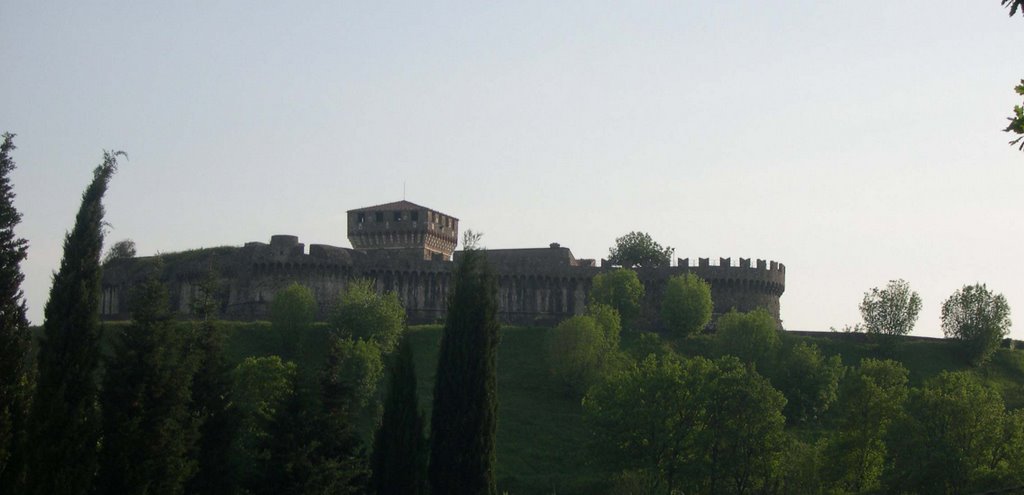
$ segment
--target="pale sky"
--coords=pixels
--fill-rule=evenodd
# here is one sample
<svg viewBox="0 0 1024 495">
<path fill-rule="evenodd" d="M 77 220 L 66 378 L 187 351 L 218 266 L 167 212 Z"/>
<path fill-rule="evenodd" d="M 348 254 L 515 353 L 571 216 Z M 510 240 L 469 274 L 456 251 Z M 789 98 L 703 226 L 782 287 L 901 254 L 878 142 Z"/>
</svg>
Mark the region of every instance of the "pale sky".
<svg viewBox="0 0 1024 495">
<path fill-rule="evenodd" d="M 23 269 L 31 320 L 37 325 L 82 193 L 105 148 L 128 152 L 107 194 L 108 244 L 130 237 L 142 254 L 269 240 L 272 234 L 297 234 L 302 242 L 346 246 L 345 210 L 401 199 L 404 182 L 408 200 L 461 218 L 461 227 L 482 231 L 488 248 L 541 247 L 557 241 L 581 258 L 604 258 L 615 238 L 633 230 L 646 231 L 681 256 L 777 259 L 788 267 L 781 314 L 788 329 L 821 330 L 859 322 L 858 304 L 866 290 L 900 277 L 907 280 L 925 302 L 914 334 L 940 336 L 940 303 L 962 285 L 981 282 L 1006 296 L 1018 322 L 1011 336 L 1024 340 L 1024 153 L 1010 147 L 1002 130 L 1017 98 L 1012 89 L 1024 75 L 1024 17 L 1009 18 L 997 0 L 790 2 L 384 2 L 94 2 L 1 0 L 0 5 L 0 131 L 16 132 L 15 206 L 25 215 L 16 232 L 32 244 Z"/>
</svg>

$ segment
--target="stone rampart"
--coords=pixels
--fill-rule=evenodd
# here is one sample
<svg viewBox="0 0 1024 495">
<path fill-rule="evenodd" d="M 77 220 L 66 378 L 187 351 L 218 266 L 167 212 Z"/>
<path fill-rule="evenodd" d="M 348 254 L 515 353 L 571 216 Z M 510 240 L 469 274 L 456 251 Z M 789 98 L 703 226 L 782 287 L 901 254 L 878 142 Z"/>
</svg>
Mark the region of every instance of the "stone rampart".
<svg viewBox="0 0 1024 495">
<path fill-rule="evenodd" d="M 373 280 L 379 292 L 394 291 L 406 307 L 411 324 L 444 320 L 452 271 L 461 254 L 456 252 L 454 261 L 426 260 L 317 244 L 309 245 L 308 252 L 296 236 L 274 235 L 270 243 L 250 242 L 241 247 L 224 247 L 113 261 L 104 268 L 101 314 L 105 320 L 130 319 L 129 303 L 131 288 L 148 275 L 157 274 L 169 287 L 173 311 L 187 316 L 202 280 L 213 271 L 222 282 L 218 297 L 222 318 L 242 320 L 266 319 L 273 295 L 294 282 L 311 288 L 320 307 L 320 318 L 325 317 L 350 280 L 363 277 Z M 549 325 L 583 312 L 593 276 L 615 268 L 594 266 L 593 260 L 576 260 L 569 249 L 553 244 L 550 248 L 487 250 L 488 258 L 498 278 L 499 315 L 505 323 Z M 695 263 L 682 258 L 675 267 L 636 270 L 647 291 L 645 312 L 656 326 L 659 305 L 668 277 L 692 272 L 710 282 L 716 315 L 734 308 L 744 312 L 763 306 L 781 323 L 779 301 L 785 286 L 785 265 L 742 257 L 735 262 L 726 257 L 714 261 L 703 257 Z"/>
</svg>

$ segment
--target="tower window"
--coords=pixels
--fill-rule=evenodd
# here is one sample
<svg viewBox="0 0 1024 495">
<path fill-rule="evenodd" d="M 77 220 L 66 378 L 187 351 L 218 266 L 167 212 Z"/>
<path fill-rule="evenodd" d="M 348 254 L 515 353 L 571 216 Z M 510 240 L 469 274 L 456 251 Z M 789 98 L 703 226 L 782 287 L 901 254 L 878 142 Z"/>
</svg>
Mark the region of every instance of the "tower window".
<svg viewBox="0 0 1024 495">
<path fill-rule="evenodd" d="M 384 221 L 384 216 L 383 212 L 376 212 L 375 215 L 375 221 L 379 223 L 385 222 Z"/>
<path fill-rule="evenodd" d="M 365 213 L 358 213 L 357 216 L 357 223 L 361 224 L 364 223 L 365 219 Z"/>
<path fill-rule="evenodd" d="M 393 217 L 394 221 L 399 222 L 402 220 L 402 213 L 399 211 L 397 211 L 393 213 Z"/>
<path fill-rule="evenodd" d="M 410 212 L 410 217 L 411 221 L 416 222 L 419 220 L 419 212 L 417 211 L 414 211 Z"/>
</svg>

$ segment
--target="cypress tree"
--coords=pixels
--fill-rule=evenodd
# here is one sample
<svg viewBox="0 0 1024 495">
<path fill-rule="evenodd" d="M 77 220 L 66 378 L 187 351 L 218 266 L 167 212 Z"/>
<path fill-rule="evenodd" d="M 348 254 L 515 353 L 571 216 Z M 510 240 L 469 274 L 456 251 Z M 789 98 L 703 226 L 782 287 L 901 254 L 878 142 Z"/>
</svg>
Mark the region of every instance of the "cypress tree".
<svg viewBox="0 0 1024 495">
<path fill-rule="evenodd" d="M 365 393 L 354 380 L 370 379 L 375 383 L 379 378 L 380 365 L 379 352 L 375 345 L 355 348 L 371 352 L 377 357 L 376 363 L 377 379 L 371 373 L 369 378 L 350 371 L 363 367 L 369 357 L 351 352 L 352 348 L 341 344 L 348 341 L 333 333 L 328 338 L 328 352 L 325 365 L 319 376 L 319 391 L 320 413 L 316 420 L 319 442 L 315 451 L 316 468 L 311 470 L 311 484 L 320 492 L 351 494 L 365 493 L 369 473 L 364 445 L 355 428 L 364 401 L 369 399 L 359 392 Z"/>
<path fill-rule="evenodd" d="M 65 237 L 63 257 L 58 271 L 54 276 L 49 298 L 44 310 L 44 327 L 38 355 L 38 378 L 30 420 L 30 440 L 31 446 L 27 493 L 43 495 L 83 494 L 89 492 L 96 469 L 96 451 L 100 428 L 97 401 L 97 372 L 101 327 L 99 321 L 100 281 L 100 257 L 103 241 L 103 198 L 121 152 L 106 152 L 102 164 L 95 169 L 93 180 L 84 192 L 74 227 Z"/>
<path fill-rule="evenodd" d="M 99 493 L 131 495 L 157 494 L 180 494 L 195 468 L 195 462 L 187 457 L 198 435 L 196 420 L 192 416 L 190 390 L 195 368 L 194 359 L 189 355 L 184 333 L 177 327 L 167 308 L 167 290 L 156 278 L 150 278 L 136 289 L 134 296 L 133 323 L 114 343 L 113 357 L 108 360 L 101 393 L 104 431 L 97 484 Z"/>
<path fill-rule="evenodd" d="M 27 257 L 27 240 L 15 237 L 14 228 L 21 220 L 21 215 L 13 206 L 14 195 L 9 176 L 16 166 L 9 153 L 14 149 L 13 134 L 4 133 L 0 151 L 0 493 L 13 493 L 21 474 L 21 456 L 23 452 L 25 427 L 31 395 L 31 382 L 34 377 L 28 360 L 31 342 L 23 294 L 20 286 L 24 278 L 19 264 Z"/>
<path fill-rule="evenodd" d="M 388 389 L 381 424 L 376 434 L 372 459 L 372 485 L 378 495 L 417 495 L 425 493 L 426 471 L 426 442 L 423 431 L 424 421 L 419 405 L 416 389 L 416 378 L 411 349 L 407 337 L 401 340 L 390 369 Z"/>
<path fill-rule="evenodd" d="M 496 494 L 495 473 L 495 440 L 497 407 L 496 364 L 499 324 L 497 318 L 497 284 L 483 253 L 467 242 L 467 247 L 455 271 L 448 304 L 447 317 L 442 336 L 436 376 L 431 423 L 431 445 L 428 477 L 432 493 L 449 493 L 491 495 Z"/>
<path fill-rule="evenodd" d="M 201 495 L 215 495 L 233 493 L 237 484 L 231 458 L 232 443 L 239 426 L 237 411 L 231 406 L 231 369 L 224 354 L 224 329 L 215 322 L 220 283 L 212 271 L 200 284 L 200 289 L 193 306 L 193 314 L 198 323 L 192 348 L 199 365 L 192 382 L 192 413 L 200 423 L 200 438 L 190 456 L 197 462 L 197 471 L 187 485 L 186 492 Z"/>
</svg>

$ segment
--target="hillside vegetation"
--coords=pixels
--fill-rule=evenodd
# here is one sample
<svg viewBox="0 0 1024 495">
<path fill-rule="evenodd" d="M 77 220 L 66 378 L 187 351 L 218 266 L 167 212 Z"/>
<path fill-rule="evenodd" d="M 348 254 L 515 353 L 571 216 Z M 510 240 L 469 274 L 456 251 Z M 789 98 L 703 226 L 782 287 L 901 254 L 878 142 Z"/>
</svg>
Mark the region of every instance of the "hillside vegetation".
<svg viewBox="0 0 1024 495">
<path fill-rule="evenodd" d="M 545 337 L 551 328 L 506 326 L 502 328 L 498 356 L 499 415 L 498 424 L 498 482 L 500 491 L 514 494 L 537 493 L 600 493 L 608 488 L 613 471 L 596 460 L 590 448 L 591 432 L 584 421 L 584 412 L 579 399 L 574 399 L 551 377 L 545 351 Z M 816 344 L 825 355 L 839 355 L 846 366 L 856 366 L 862 358 L 891 359 L 902 363 L 909 371 L 910 385 L 916 387 L 943 371 L 974 370 L 984 383 L 1000 392 L 1008 409 L 1024 408 L 1024 350 L 998 349 L 988 364 L 979 368 L 972 368 L 959 352 L 955 342 L 941 339 L 898 338 L 884 344 L 869 341 L 863 335 L 821 332 L 815 335 L 784 333 L 784 346 L 800 342 Z M 226 352 L 230 361 L 238 363 L 250 356 L 268 356 L 280 353 L 281 342 L 267 322 L 222 322 L 228 337 Z M 411 327 L 409 331 L 418 379 L 418 394 L 423 410 L 429 415 L 441 328 L 436 325 Z M 296 364 L 313 368 L 322 366 L 325 356 L 327 327 L 318 323 L 310 331 Z M 714 339 L 709 334 L 666 341 L 678 354 L 690 357 L 713 355 Z M 641 332 L 623 332 L 621 347 L 627 352 L 641 348 Z M 105 344 L 126 325 L 121 323 L 106 323 Z M 818 438 L 828 430 L 799 431 L 801 437 Z M 369 440 L 372 431 L 368 422 L 362 426 L 364 439 Z"/>
</svg>

